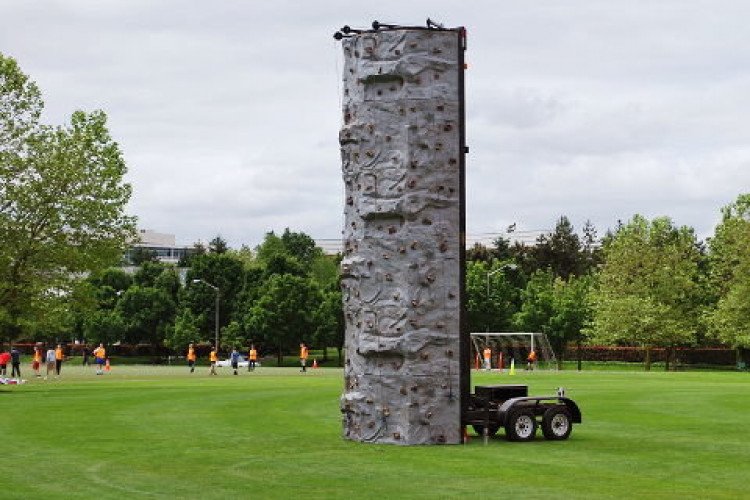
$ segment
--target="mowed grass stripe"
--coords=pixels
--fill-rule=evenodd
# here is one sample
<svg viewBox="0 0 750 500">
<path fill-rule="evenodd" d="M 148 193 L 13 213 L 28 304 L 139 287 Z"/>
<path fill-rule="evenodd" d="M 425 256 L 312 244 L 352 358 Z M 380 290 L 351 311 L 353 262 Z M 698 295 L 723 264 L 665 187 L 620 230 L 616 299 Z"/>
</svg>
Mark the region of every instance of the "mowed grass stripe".
<svg viewBox="0 0 750 500">
<path fill-rule="evenodd" d="M 0 389 L 1 430 L 6 453 L 0 455 L 0 484 L 4 498 L 26 498 L 50 493 L 63 498 L 179 497 L 183 498 L 276 497 L 340 498 L 361 497 L 412 498 L 470 496 L 477 498 L 521 495 L 533 498 L 617 498 L 641 496 L 652 498 L 736 498 L 748 495 L 750 440 L 745 429 L 750 421 L 749 378 L 745 373 L 520 372 L 515 376 L 474 373 L 474 383 L 528 383 L 532 394 L 551 394 L 560 385 L 582 406 L 584 420 L 567 442 L 510 443 L 498 438 L 485 447 L 475 436 L 468 446 L 404 447 L 352 443 L 342 440 L 338 400 L 342 386 L 342 372 L 336 369 L 319 369 L 303 375 L 293 368 L 264 368 L 235 376 L 224 368 L 219 377 L 209 377 L 205 366 L 190 375 L 185 367 L 116 366 L 111 373 L 97 377 L 87 368 L 65 365 L 61 380 L 32 379 L 28 385 Z"/>
</svg>

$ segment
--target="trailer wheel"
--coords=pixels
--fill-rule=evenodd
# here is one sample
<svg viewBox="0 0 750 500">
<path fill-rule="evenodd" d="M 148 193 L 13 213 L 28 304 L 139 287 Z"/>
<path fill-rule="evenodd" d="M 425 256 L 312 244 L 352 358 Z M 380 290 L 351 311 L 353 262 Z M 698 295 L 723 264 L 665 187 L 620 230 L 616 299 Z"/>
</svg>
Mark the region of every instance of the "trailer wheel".
<svg viewBox="0 0 750 500">
<path fill-rule="evenodd" d="M 570 411 L 565 406 L 554 406 L 545 411 L 542 421 L 542 431 L 545 438 L 549 440 L 564 440 L 568 438 L 572 430 L 572 419 Z"/>
<path fill-rule="evenodd" d="M 472 424 L 472 427 L 477 435 L 481 437 L 484 435 L 484 425 L 476 424 Z M 492 437 L 497 433 L 499 429 L 499 425 L 495 424 L 490 424 L 488 428 L 488 436 Z"/>
<path fill-rule="evenodd" d="M 537 423 L 532 411 L 520 409 L 510 413 L 506 421 L 505 428 L 506 438 L 511 441 L 528 441 L 533 440 L 537 429 Z"/>
</svg>

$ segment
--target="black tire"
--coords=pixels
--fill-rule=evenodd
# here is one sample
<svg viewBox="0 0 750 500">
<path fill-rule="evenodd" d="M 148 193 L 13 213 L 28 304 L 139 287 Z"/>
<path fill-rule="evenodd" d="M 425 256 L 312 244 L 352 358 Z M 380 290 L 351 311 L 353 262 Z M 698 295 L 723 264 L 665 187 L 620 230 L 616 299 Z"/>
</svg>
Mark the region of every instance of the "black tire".
<svg viewBox="0 0 750 500">
<path fill-rule="evenodd" d="M 497 424 L 493 424 L 491 423 L 488 428 L 488 436 L 492 437 L 496 435 L 498 431 L 500 426 Z M 481 437 L 483 436 L 484 429 L 484 425 L 477 424 L 473 424 L 472 427 L 477 435 Z"/>
<path fill-rule="evenodd" d="M 542 421 L 542 431 L 545 438 L 549 440 L 564 440 L 568 438 L 572 430 L 572 417 L 570 412 L 565 406 L 554 406 L 545 411 Z"/>
<path fill-rule="evenodd" d="M 511 412 L 507 417 L 505 427 L 506 438 L 511 441 L 530 441 L 534 439 L 538 425 L 533 413 L 531 410 L 518 409 Z"/>
</svg>

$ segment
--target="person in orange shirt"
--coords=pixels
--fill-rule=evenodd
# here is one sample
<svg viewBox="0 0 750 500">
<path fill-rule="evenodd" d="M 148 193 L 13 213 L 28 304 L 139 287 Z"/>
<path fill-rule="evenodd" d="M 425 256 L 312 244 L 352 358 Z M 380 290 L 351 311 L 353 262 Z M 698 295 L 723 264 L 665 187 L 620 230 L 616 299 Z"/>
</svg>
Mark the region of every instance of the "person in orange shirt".
<svg viewBox="0 0 750 500">
<path fill-rule="evenodd" d="M 40 371 L 40 367 L 42 360 L 42 354 L 39 347 L 35 347 L 33 356 L 32 367 L 35 373 L 36 377 L 41 377 Z"/>
<path fill-rule="evenodd" d="M 102 343 L 93 351 L 95 358 L 95 362 L 97 366 L 96 374 L 99 375 L 103 374 L 103 368 L 106 362 L 106 351 Z"/>
<path fill-rule="evenodd" d="M 56 377 L 59 377 L 63 360 L 63 350 L 60 344 L 58 344 L 55 350 L 55 363 Z"/>
<path fill-rule="evenodd" d="M 483 351 L 484 365 L 484 369 L 488 371 L 491 370 L 491 356 L 492 352 L 490 347 L 488 345 Z"/>
<path fill-rule="evenodd" d="M 192 343 L 189 346 L 188 350 L 187 357 L 188 364 L 190 368 L 190 373 L 193 373 L 195 368 L 196 356 L 194 347 Z"/>
<path fill-rule="evenodd" d="M 248 357 L 248 371 L 254 371 L 255 367 L 256 367 L 257 357 L 257 351 L 254 346 L 254 345 L 251 344 Z"/>
<path fill-rule="evenodd" d="M 300 344 L 300 353 L 299 357 L 301 366 L 301 372 L 306 372 L 306 363 L 308 356 L 308 349 L 304 342 Z"/>
<path fill-rule="evenodd" d="M 531 350 L 527 358 L 527 370 L 533 370 L 535 366 L 537 358 L 537 353 L 533 350 Z"/>
<path fill-rule="evenodd" d="M 209 374 L 212 375 L 217 375 L 216 369 L 216 365 L 218 361 L 218 357 L 216 348 L 215 347 L 211 349 L 210 356 L 209 355 L 210 361 L 210 370 Z"/>
</svg>

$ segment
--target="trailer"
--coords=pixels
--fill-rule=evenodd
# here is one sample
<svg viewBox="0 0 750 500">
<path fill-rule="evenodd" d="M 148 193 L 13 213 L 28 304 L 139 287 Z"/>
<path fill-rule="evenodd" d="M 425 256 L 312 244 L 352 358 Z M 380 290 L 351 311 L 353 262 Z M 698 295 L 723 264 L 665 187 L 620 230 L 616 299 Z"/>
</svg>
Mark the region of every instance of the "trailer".
<svg viewBox="0 0 750 500">
<path fill-rule="evenodd" d="M 569 437 L 574 423 L 582 423 L 580 408 L 572 399 L 565 397 L 563 390 L 559 389 L 557 395 L 547 396 L 528 396 L 528 385 L 488 385 L 476 386 L 473 394 L 468 396 L 468 404 L 463 414 L 463 426 L 472 426 L 477 435 L 487 438 L 493 436 L 502 428 L 508 441 L 532 441 L 541 426 L 543 436 L 549 440 L 564 440 Z"/>
</svg>

